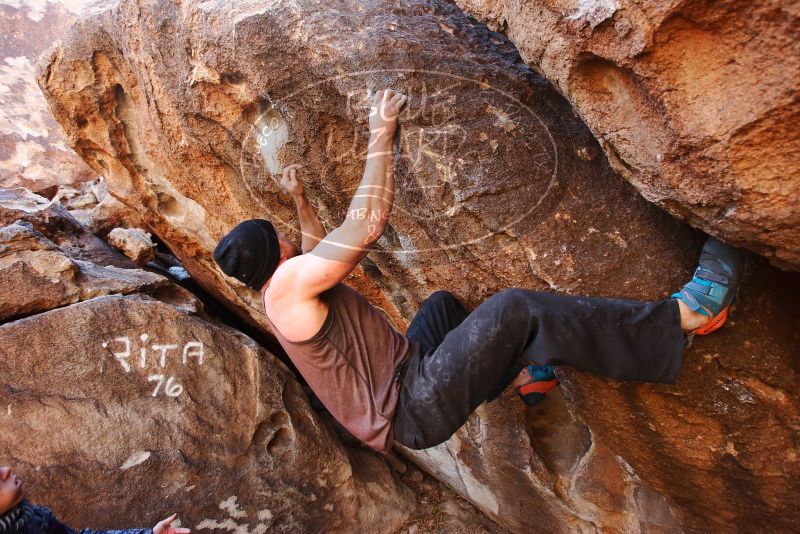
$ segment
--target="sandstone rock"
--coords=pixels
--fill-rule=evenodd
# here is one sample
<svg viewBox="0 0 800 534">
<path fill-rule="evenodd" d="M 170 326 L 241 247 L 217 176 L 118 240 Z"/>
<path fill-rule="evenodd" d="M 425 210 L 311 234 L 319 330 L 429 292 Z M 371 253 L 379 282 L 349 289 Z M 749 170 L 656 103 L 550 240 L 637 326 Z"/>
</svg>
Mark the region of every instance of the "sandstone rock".
<svg viewBox="0 0 800 534">
<path fill-rule="evenodd" d="M 36 231 L 29 222 L 21 222 L 0 228 L 0 275 L 4 283 L 0 286 L 0 322 L 17 317 L 47 310 L 104 295 L 116 293 L 122 294 L 140 291 L 151 291 L 169 285 L 168 279 L 159 275 L 136 269 L 128 269 L 111 266 L 100 266 L 87 261 L 73 260 L 42 234 Z"/>
<path fill-rule="evenodd" d="M 398 196 L 387 233 L 350 281 L 402 328 L 431 291 L 449 288 L 471 306 L 506 286 L 642 299 L 665 298 L 689 277 L 697 258 L 701 237 L 645 201 L 634 188 L 611 170 L 599 144 L 554 89 L 526 66 L 507 39 L 476 23 L 445 1 L 252 3 L 218 4 L 188 0 L 180 5 L 126 0 L 79 22 L 37 66 L 37 78 L 72 147 L 106 179 L 110 192 L 138 209 L 147 226 L 178 256 L 193 278 L 255 325 L 265 326 L 258 294 L 221 275 L 210 254 L 219 237 L 244 218 L 267 217 L 292 236 L 298 236 L 291 200 L 280 192 L 274 176 L 282 166 L 302 157 L 306 190 L 328 229 L 340 223 L 362 172 L 367 138 L 367 109 L 371 92 L 387 84 L 411 95 L 401 120 L 395 168 Z M 524 412 L 511 392 L 478 410 L 465 427 L 443 446 L 411 455 L 505 527 L 518 532 L 529 531 L 531 512 L 544 531 L 703 530 L 714 515 L 714 527 L 781 530 L 800 519 L 780 491 L 797 492 L 796 426 L 785 416 L 798 406 L 798 381 L 793 371 L 798 337 L 779 323 L 760 322 L 752 329 L 736 328 L 769 308 L 792 314 L 794 307 L 772 303 L 798 279 L 784 276 L 779 285 L 747 293 L 750 304 L 724 335 L 696 341 L 679 386 L 621 385 L 581 375 L 565 375 L 564 399 L 554 396 L 540 410 Z M 735 384 L 720 381 L 712 363 L 697 374 L 698 358 L 710 347 L 717 350 Z M 754 432 L 736 433 L 743 421 L 757 421 L 782 441 L 766 448 Z M 747 403 L 723 396 L 746 382 L 763 394 L 764 402 Z M 711 434 L 698 457 L 684 458 L 691 435 Z M 687 478 L 715 491 L 692 490 L 675 478 L 689 469 Z M 760 265 L 748 283 L 778 275 Z M 752 365 L 754 340 L 764 366 Z M 725 449 L 748 452 L 733 460 Z"/>
<path fill-rule="evenodd" d="M 95 206 L 98 202 L 97 198 L 91 191 L 85 192 L 70 186 L 60 186 L 57 191 L 54 197 L 59 203 L 70 211 L 78 209 L 86 209 Z"/>
<path fill-rule="evenodd" d="M 5 226 L 20 221 L 31 223 L 32 228 L 43 234 L 68 256 L 76 260 L 91 262 L 101 266 L 114 266 L 122 268 L 133 268 L 137 267 L 127 257 L 111 248 L 103 240 L 87 231 L 65 208 L 23 188 L 14 188 L 6 189 L 0 188 L 0 226 Z"/>
<path fill-rule="evenodd" d="M 145 224 L 138 213 L 111 195 L 107 193 L 104 182 L 100 182 L 99 186 L 93 191 L 99 200 L 96 204 L 86 209 L 74 209 L 69 211 L 79 222 L 101 238 L 106 238 L 111 230 L 118 227 L 127 228 L 144 228 Z"/>
<path fill-rule="evenodd" d="M 3 430 L 0 439 L 0 463 L 16 465 L 26 481 L 31 500 L 49 504 L 69 524 L 100 527 L 151 526 L 174 510 L 180 514 L 181 523 L 199 532 L 224 529 L 251 532 L 390 531 L 405 522 L 414 509 L 413 494 L 394 479 L 385 464 L 372 454 L 357 459 L 360 465 L 351 465 L 347 451 L 313 412 L 304 393 L 285 366 L 241 333 L 203 320 L 187 311 L 142 294 L 104 296 L 43 313 L 0 326 L 0 418 Z"/>
<path fill-rule="evenodd" d="M 130 208 L 108 193 L 106 185 L 102 178 L 83 183 L 77 188 L 66 186 L 59 186 L 50 201 L 58 202 L 68 210 L 81 224 L 100 237 L 106 239 L 110 231 L 117 227 L 128 228 L 141 228 L 145 226 L 143 221 L 136 211 Z"/>
<path fill-rule="evenodd" d="M 791 126 L 800 120 L 800 41 L 797 37 L 800 2 L 771 0 L 753 2 L 599 1 L 570 0 L 554 2 L 475 0 L 455 0 L 466 11 L 509 36 L 527 62 L 548 77 L 571 102 L 599 140 L 612 165 L 647 198 L 699 228 L 762 254 L 784 268 L 800 269 L 800 134 Z"/>
<path fill-rule="evenodd" d="M 110 245 L 122 252 L 135 263 L 140 266 L 144 266 L 155 258 L 155 245 L 151 239 L 151 234 L 139 228 L 114 228 L 108 235 L 108 241 Z"/>
<path fill-rule="evenodd" d="M 15 465 L 27 482 L 31 499 L 52 506 L 69 524 L 107 526 L 152 525 L 176 509 L 184 524 L 199 529 L 237 528 L 253 532 L 326 530 L 352 532 L 357 526 L 376 531 L 390 531 L 407 521 L 415 512 L 414 496 L 375 453 L 345 449 L 327 424 L 313 412 L 300 385 L 276 358 L 241 333 L 210 321 L 197 297 L 162 276 L 133 268 L 103 266 L 75 257 L 113 257 L 110 247 L 81 228 L 61 207 L 20 188 L 0 191 L 0 219 L 18 219 L 0 229 L 0 423 L 0 465 Z"/>
<path fill-rule="evenodd" d="M 0 224 L 7 225 L 0 228 L 0 275 L 4 281 L 0 289 L 0 322 L 112 293 L 153 292 L 168 285 L 168 278 L 136 269 L 135 265 L 85 229 L 63 208 L 23 188 L 0 189 Z"/>
<path fill-rule="evenodd" d="M 0 43 L 0 94 L 2 98 L 0 109 L 0 187 L 26 187 L 36 192 L 41 192 L 59 185 L 74 185 L 92 179 L 98 175 L 67 146 L 56 122 L 47 111 L 47 104 L 36 84 L 34 68 L 38 55 L 59 38 L 85 9 L 88 0 L 16 0 L 12 2 L 3 2 L 0 8 L 0 26 L 3 30 L 3 39 Z"/>
<path fill-rule="evenodd" d="M 394 319 L 408 318 L 429 290 L 445 286 L 475 302 L 492 291 L 511 285 L 634 296 L 665 279 L 630 260 L 641 255 L 688 267 L 695 253 L 674 246 L 690 239 L 688 229 L 648 205 L 608 167 L 589 131 L 574 117 L 568 104 L 541 78 L 527 68 L 508 41 L 469 20 L 453 6 L 440 2 L 405 1 L 395 6 L 362 5 L 355 2 L 276 4 L 260 11 L 245 3 L 220 14 L 200 3 L 185 4 L 197 17 L 178 11 L 159 12 L 158 23 L 133 27 L 121 22 L 148 14 L 155 4 L 124 1 L 73 26 L 61 44 L 42 57 L 37 78 L 72 147 L 104 176 L 110 193 L 138 209 L 146 225 L 175 253 L 197 282 L 231 304 L 250 322 L 266 328 L 258 294 L 221 274 L 210 253 L 224 233 L 245 218 L 266 217 L 292 236 L 299 236 L 292 201 L 280 191 L 274 175 L 284 165 L 303 155 L 308 193 L 328 228 L 340 222 L 363 170 L 370 91 L 387 84 L 408 92 L 411 99 L 399 136 L 396 176 L 398 196 L 389 231 L 365 266 L 370 277 L 357 276 L 352 280 Z M 357 35 L 339 31 L 334 22 L 345 17 L 361 30 Z M 196 31 L 196 20 L 206 20 L 214 13 L 214 22 Z M 174 46 L 177 35 L 192 50 Z M 152 58 L 156 49 L 172 55 Z"/>
</svg>

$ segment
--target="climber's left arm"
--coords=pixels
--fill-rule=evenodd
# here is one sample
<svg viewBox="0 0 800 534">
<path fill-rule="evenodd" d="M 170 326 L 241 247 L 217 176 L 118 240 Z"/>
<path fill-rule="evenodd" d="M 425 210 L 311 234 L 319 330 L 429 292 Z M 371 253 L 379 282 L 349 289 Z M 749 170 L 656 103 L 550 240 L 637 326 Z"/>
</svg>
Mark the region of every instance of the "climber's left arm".
<svg viewBox="0 0 800 534">
<path fill-rule="evenodd" d="M 319 219 L 317 214 L 305 195 L 303 185 L 297 178 L 297 174 L 302 167 L 301 164 L 294 163 L 287 166 L 283 169 L 281 181 L 281 186 L 287 190 L 294 200 L 296 205 L 302 237 L 301 248 L 303 253 L 306 253 L 313 249 L 327 234 Z"/>
</svg>

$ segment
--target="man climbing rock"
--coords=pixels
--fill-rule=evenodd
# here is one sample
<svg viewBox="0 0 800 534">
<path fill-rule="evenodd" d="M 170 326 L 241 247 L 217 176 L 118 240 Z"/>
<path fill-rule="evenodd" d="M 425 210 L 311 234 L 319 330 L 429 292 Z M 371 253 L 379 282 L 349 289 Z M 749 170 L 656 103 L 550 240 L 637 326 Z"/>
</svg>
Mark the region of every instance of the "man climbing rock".
<svg viewBox="0 0 800 534">
<path fill-rule="evenodd" d="M 401 335 L 365 297 L 342 282 L 382 236 L 394 202 L 393 143 L 399 113 L 408 97 L 388 88 L 377 92 L 369 119 L 370 133 L 365 172 L 342 225 L 327 234 L 303 193 L 296 164 L 284 168 L 282 184 L 295 198 L 303 237 L 301 250 L 265 219 L 242 221 L 221 240 L 213 254 L 222 271 L 261 293 L 267 319 L 282 346 L 326 408 L 353 435 L 374 449 L 388 451 L 394 440 L 413 449 L 429 448 L 450 438 L 480 404 L 499 395 L 512 381 L 523 400 L 532 404 L 557 383 L 551 366 L 570 366 L 621 380 L 675 383 L 682 365 L 686 335 L 707 334 L 724 324 L 740 279 L 742 264 L 737 251 L 713 238 L 705 244 L 695 276 L 673 298 L 652 302 L 570 296 L 512 287 L 494 294 L 470 312 L 450 293 L 438 290 L 424 301 L 405 334 Z"/>
</svg>

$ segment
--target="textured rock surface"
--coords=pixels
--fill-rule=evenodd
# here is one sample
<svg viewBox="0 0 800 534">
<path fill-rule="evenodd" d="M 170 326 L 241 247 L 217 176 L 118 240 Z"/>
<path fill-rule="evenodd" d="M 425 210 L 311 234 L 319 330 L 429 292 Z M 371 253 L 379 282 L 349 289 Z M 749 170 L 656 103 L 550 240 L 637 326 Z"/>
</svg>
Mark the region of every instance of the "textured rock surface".
<svg viewBox="0 0 800 534">
<path fill-rule="evenodd" d="M 94 263 L 101 266 L 113 266 L 123 268 L 134 268 L 135 266 L 127 257 L 111 248 L 103 240 L 87 231 L 65 208 L 23 188 L 19 187 L 6 189 L 0 187 L 0 226 L 7 226 L 19 221 L 29 223 L 33 229 L 42 234 L 65 254 L 74 260 L 80 260 Z"/>
<path fill-rule="evenodd" d="M 136 211 L 122 203 L 108 193 L 105 183 L 102 179 L 82 184 L 81 189 L 87 197 L 90 193 L 95 202 L 87 202 L 86 206 L 79 209 L 73 207 L 72 203 L 60 201 L 81 224 L 100 237 L 106 238 L 109 232 L 115 228 L 141 228 L 145 226 L 139 215 Z"/>
<path fill-rule="evenodd" d="M 0 187 L 23 186 L 38 192 L 60 184 L 73 184 L 94 178 L 97 174 L 66 145 L 61 131 L 47 110 L 47 104 L 35 81 L 34 68 L 38 55 L 59 38 L 62 34 L 95 0 L 0 0 L 0 26 L 3 36 L 0 42 Z"/>
<path fill-rule="evenodd" d="M 414 494 L 395 477 L 381 458 L 367 451 L 347 450 L 311 407 L 301 387 L 283 364 L 245 335 L 210 320 L 197 298 L 163 277 L 134 268 L 106 267 L 72 256 L 72 251 L 93 248 L 93 258 L 113 257 L 116 253 L 99 240 L 90 241 L 59 205 L 37 210 L 46 200 L 21 189 L 0 190 L 0 214 L 27 218 L 0 228 L 0 424 L 0 465 L 14 465 L 26 481 L 30 499 L 51 506 L 69 524 L 100 527 L 151 526 L 174 510 L 196 531 L 225 529 L 252 532 L 281 531 L 393 531 L 415 514 Z"/>
<path fill-rule="evenodd" d="M 0 275 L 4 283 L 0 287 L 0 321 L 39 312 L 108 294 L 152 290 L 168 285 L 168 279 L 149 272 L 111 266 L 105 267 L 81 260 L 73 260 L 27 222 L 20 222 L 0 229 Z"/>
<path fill-rule="evenodd" d="M 0 275 L 4 283 L 0 286 L 0 322 L 112 293 L 152 292 L 169 285 L 168 278 L 134 268 L 136 266 L 88 231 L 62 207 L 23 188 L 0 189 L 0 224 L 7 225 L 0 228 Z M 58 244 L 46 236 L 51 234 Z"/>
<path fill-rule="evenodd" d="M 340 530 L 351 531 L 356 524 L 370 531 L 388 531 L 402 523 L 413 509 L 413 494 L 397 485 L 383 462 L 371 455 L 359 460 L 369 468 L 355 476 L 346 451 L 310 408 L 304 392 L 286 368 L 248 338 L 231 329 L 210 324 L 179 307 L 142 295 L 101 297 L 37 315 L 0 326 L 0 366 L 3 431 L 0 462 L 18 465 L 35 501 L 48 503 L 71 524 L 110 527 L 153 524 L 173 510 L 180 512 L 182 523 L 200 531 L 233 525 L 251 532 Z M 141 348 L 146 350 L 145 366 L 141 366 Z"/>
<path fill-rule="evenodd" d="M 143 266 L 154 259 L 155 255 L 155 245 L 151 239 L 151 234 L 139 228 L 115 228 L 108 233 L 108 241 L 110 245 L 124 253 L 130 259 L 139 266 Z"/>
<path fill-rule="evenodd" d="M 466 11 L 509 36 L 527 62 L 546 75 L 571 102 L 599 140 L 614 169 L 636 186 L 644 196 L 697 227 L 768 257 L 781 266 L 800 270 L 800 133 L 792 126 L 800 121 L 800 41 L 797 36 L 800 13 L 800 1 L 763 0 L 747 2 L 584 0 L 455 0 Z"/>
<path fill-rule="evenodd" d="M 126 1 L 78 24 L 37 66 L 38 81 L 74 149 L 107 180 L 110 193 L 139 211 L 148 227 L 175 252 L 194 278 L 254 324 L 265 326 L 258 295 L 219 273 L 210 254 L 218 239 L 243 218 L 268 217 L 282 230 L 298 236 L 291 200 L 280 192 L 274 177 L 283 164 L 304 160 L 306 189 L 328 229 L 340 222 L 363 169 L 370 91 L 389 84 L 411 95 L 401 122 L 395 173 L 398 193 L 388 233 L 351 281 L 402 327 L 428 293 L 446 287 L 472 306 L 500 288 L 518 286 L 574 293 L 649 299 L 664 297 L 681 285 L 694 268 L 700 241 L 691 230 L 646 202 L 631 185 L 612 172 L 598 143 L 554 89 L 527 68 L 507 39 L 469 20 L 450 3 L 418 0 L 392 2 L 185 2 L 180 4 Z M 622 385 L 586 376 L 565 376 L 564 399 L 553 397 L 540 410 L 524 412 L 511 393 L 478 410 L 466 427 L 441 447 L 413 456 L 506 528 L 528 532 L 532 512 L 541 528 L 557 532 L 702 530 L 707 527 L 785 529 L 800 518 L 785 495 L 798 492 L 798 428 L 786 414 L 798 412 L 797 333 L 785 326 L 794 309 L 780 299 L 799 285 L 796 277 L 781 276 L 755 261 L 738 323 L 712 339 L 696 341 L 679 386 Z M 765 448 L 758 424 L 781 440 Z M 691 479 L 716 491 L 686 490 Z M 777 280 L 764 288 L 756 285 L 771 276 Z M 782 313 L 785 322 L 764 319 Z"/>
</svg>

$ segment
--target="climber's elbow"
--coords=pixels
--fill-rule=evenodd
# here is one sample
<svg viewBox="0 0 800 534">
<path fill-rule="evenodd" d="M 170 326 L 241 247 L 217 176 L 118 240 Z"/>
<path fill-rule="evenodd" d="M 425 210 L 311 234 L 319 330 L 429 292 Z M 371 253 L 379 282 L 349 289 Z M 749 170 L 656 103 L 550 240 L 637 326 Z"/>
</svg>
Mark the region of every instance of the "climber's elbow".
<svg viewBox="0 0 800 534">
<path fill-rule="evenodd" d="M 350 237 L 351 243 L 358 243 L 367 248 L 373 247 L 384 233 L 386 229 L 386 222 L 382 220 L 378 221 L 358 220 L 348 220 L 341 226 Z"/>
</svg>

